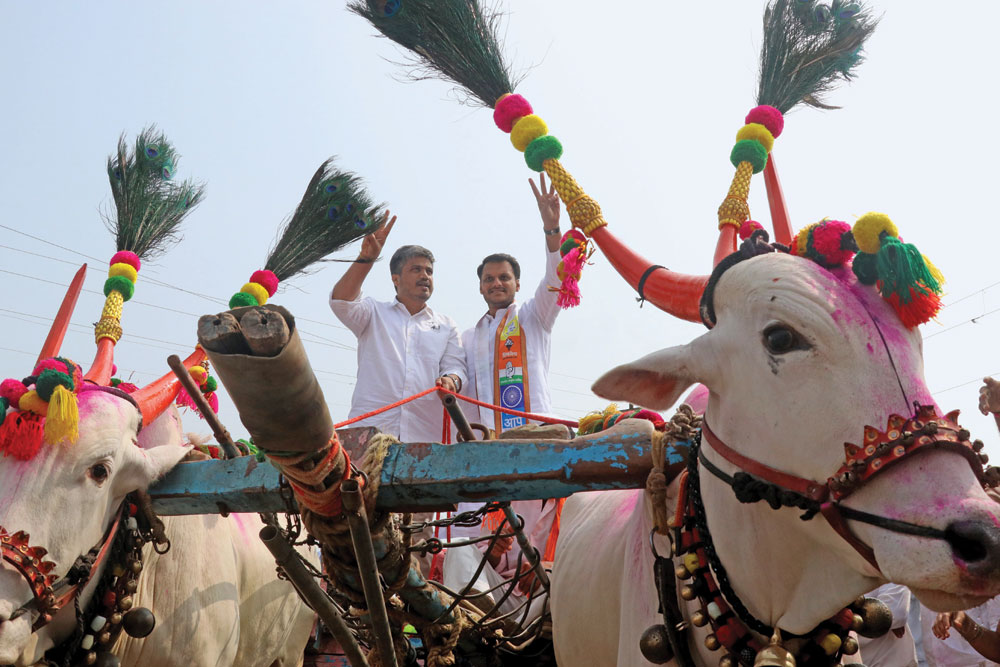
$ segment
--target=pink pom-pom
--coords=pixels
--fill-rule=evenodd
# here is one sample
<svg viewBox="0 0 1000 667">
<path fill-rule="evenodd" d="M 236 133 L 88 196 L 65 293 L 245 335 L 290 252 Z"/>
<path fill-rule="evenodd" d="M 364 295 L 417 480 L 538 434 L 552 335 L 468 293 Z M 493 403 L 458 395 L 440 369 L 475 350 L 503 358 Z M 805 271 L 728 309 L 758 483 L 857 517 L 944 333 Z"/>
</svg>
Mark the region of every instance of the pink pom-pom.
<svg viewBox="0 0 1000 667">
<path fill-rule="evenodd" d="M 65 374 L 70 374 L 66 364 L 59 360 L 54 358 L 47 358 L 38 363 L 34 369 L 32 374 L 36 376 L 41 374 L 44 370 L 53 370 Z"/>
<path fill-rule="evenodd" d="M 496 105 L 494 111 L 494 120 L 497 127 L 506 133 L 510 133 L 516 119 L 532 114 L 533 110 L 530 104 L 523 96 L 516 94 L 511 94 L 502 98 Z"/>
<path fill-rule="evenodd" d="M 562 237 L 560 243 L 565 243 L 566 240 L 571 238 L 575 240 L 580 243 L 584 243 L 587 239 L 586 235 L 579 230 L 575 228 L 570 228 Z"/>
<path fill-rule="evenodd" d="M 116 364 L 112 364 L 112 376 L 113 376 L 117 375 L 118 371 L 118 368 Z"/>
<path fill-rule="evenodd" d="M 783 130 L 784 124 L 783 114 L 777 109 L 771 106 L 765 105 L 761 105 L 750 110 L 745 119 L 745 124 L 756 123 L 763 125 L 775 138 L 779 137 Z"/>
<path fill-rule="evenodd" d="M 6 398 L 11 406 L 16 408 L 22 395 L 28 391 L 27 387 L 20 381 L 15 379 L 4 379 L 0 385 L 0 397 Z"/>
<path fill-rule="evenodd" d="M 753 233 L 753 232 L 759 229 L 763 229 L 763 226 L 759 222 L 752 220 L 747 220 L 742 223 L 738 232 L 740 240 L 747 240 Z"/>
<path fill-rule="evenodd" d="M 269 270 L 258 270 L 253 273 L 249 282 L 259 284 L 267 290 L 269 297 L 273 297 L 279 284 L 279 280 L 275 274 Z"/>
<path fill-rule="evenodd" d="M 117 263 L 125 263 L 130 265 L 137 271 L 139 271 L 141 266 L 141 262 L 138 256 L 134 253 L 130 251 L 120 251 L 114 254 L 108 265 L 113 265 Z"/>
<path fill-rule="evenodd" d="M 578 281 L 569 275 L 562 283 L 557 300 L 557 305 L 564 309 L 574 307 L 579 305 L 581 301 L 581 294 L 579 290 Z"/>
<path fill-rule="evenodd" d="M 579 247 L 570 250 L 563 258 L 562 261 L 564 275 L 571 276 L 578 279 L 586 262 L 586 258 Z"/>
<path fill-rule="evenodd" d="M 851 226 L 846 222 L 834 220 L 829 220 L 819 223 L 812 231 L 812 248 L 822 255 L 823 263 L 828 266 L 840 266 L 846 264 L 854 254 L 854 250 L 842 248 L 842 241 L 845 234 L 851 233 Z"/>
<path fill-rule="evenodd" d="M 213 412 L 218 413 L 219 407 L 219 401 L 216 392 L 211 392 L 204 395 L 209 405 Z"/>
<path fill-rule="evenodd" d="M 126 393 L 131 394 L 139 390 L 136 384 L 125 382 L 120 382 L 116 388 Z"/>
</svg>

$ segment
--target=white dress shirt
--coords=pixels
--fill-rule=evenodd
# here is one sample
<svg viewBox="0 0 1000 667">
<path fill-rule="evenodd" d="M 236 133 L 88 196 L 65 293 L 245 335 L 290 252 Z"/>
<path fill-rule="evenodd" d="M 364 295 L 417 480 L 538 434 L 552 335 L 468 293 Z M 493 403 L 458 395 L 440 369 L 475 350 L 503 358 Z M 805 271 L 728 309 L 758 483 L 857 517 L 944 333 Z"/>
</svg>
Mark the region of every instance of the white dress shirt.
<svg viewBox="0 0 1000 667">
<path fill-rule="evenodd" d="M 550 350 L 551 332 L 560 308 L 557 304 L 558 293 L 548 289 L 560 285 L 556 270 L 562 256 L 557 252 L 546 252 L 546 268 L 545 273 L 532 298 L 521 304 L 515 303 L 491 316 L 487 312 L 475 326 L 461 334 L 469 378 L 461 393 L 494 405 L 495 353 L 497 329 L 508 313 L 517 314 L 526 344 L 529 407 L 528 412 L 546 414 L 552 411 L 548 376 L 551 355 Z M 495 423 L 495 411 L 463 402 L 463 408 L 471 421 L 493 428 Z"/>
<path fill-rule="evenodd" d="M 427 306 L 412 316 L 399 300 L 382 302 L 360 297 L 352 301 L 330 299 L 330 306 L 337 318 L 358 338 L 358 372 L 349 417 L 353 418 L 433 387 L 437 378 L 446 374 L 454 374 L 466 382 L 465 364 L 456 323 L 449 317 L 434 312 Z M 374 426 L 397 437 L 403 442 L 441 442 L 443 406 L 434 393 L 359 422 L 355 426 Z"/>
</svg>

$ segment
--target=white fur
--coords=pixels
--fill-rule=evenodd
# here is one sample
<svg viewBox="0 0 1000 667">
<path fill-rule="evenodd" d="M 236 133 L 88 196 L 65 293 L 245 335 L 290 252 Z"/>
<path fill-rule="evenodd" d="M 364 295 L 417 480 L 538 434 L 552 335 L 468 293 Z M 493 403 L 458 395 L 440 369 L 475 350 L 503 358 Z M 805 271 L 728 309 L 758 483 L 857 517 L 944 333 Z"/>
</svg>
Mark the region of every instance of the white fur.
<svg viewBox="0 0 1000 667">
<path fill-rule="evenodd" d="M 259 667 L 300 665 L 314 615 L 300 602 L 289 583 L 276 579 L 273 559 L 257 537 L 262 522 L 254 515 L 233 515 L 226 519 L 218 516 L 169 517 L 164 520 L 172 547 L 166 556 L 157 556 L 148 544 L 144 551 L 144 566 L 134 604 L 150 608 L 158 619 L 155 631 L 144 640 L 135 640 L 123 635 L 115 651 L 126 667 L 216 667 L 224 665 Z M 24 463 L 0 457 L 0 524 L 11 531 L 23 530 L 31 534 L 30 544 L 47 548 L 58 573 L 63 575 L 78 555 L 86 552 L 101 539 L 121 500 L 132 490 L 143 489 L 171 469 L 190 449 L 182 441 L 179 416 L 173 408 L 135 437 L 140 415 L 130 403 L 100 391 L 80 394 L 81 438 L 73 445 L 45 446 L 35 459 Z M 0 664 L 30 665 L 41 659 L 43 652 L 72 633 L 74 619 L 71 607 L 60 612 L 52 623 L 31 636 L 28 617 L 0 622 Z M 6 562 L 0 570 L 0 620 L 31 598 L 27 584 Z M 100 486 L 86 473 L 98 461 L 110 468 L 109 478 Z M 86 588 L 80 603 L 85 604 L 93 594 L 93 584 Z"/>
<path fill-rule="evenodd" d="M 912 402 L 933 403 L 923 379 L 920 333 L 903 328 L 888 304 L 842 269 L 835 275 L 810 262 L 785 255 L 770 255 L 741 263 L 724 274 L 715 292 L 718 326 L 690 343 L 658 352 L 606 373 L 594 386 L 595 393 L 612 400 L 627 400 L 656 409 L 668 408 L 694 383 L 704 383 L 710 391 L 706 417 L 720 439 L 742 454 L 796 476 L 825 481 L 845 459 L 844 442 L 860 443 L 865 424 L 884 429 L 890 413 L 912 416 Z M 639 652 L 638 639 L 647 627 L 663 620 L 658 616 L 648 539 L 653 520 L 641 491 L 576 495 L 567 502 L 554 569 L 552 605 L 557 658 L 561 665 L 648 665 Z M 795 509 L 772 510 L 764 503 L 740 505 L 729 487 L 707 473 L 700 475 L 708 524 L 737 594 L 757 618 L 790 632 L 803 633 L 885 580 L 819 517 L 804 523 Z M 957 520 L 984 520 L 1000 526 L 1000 506 L 987 499 L 965 458 L 945 451 L 919 454 L 884 472 L 846 501 L 849 506 L 876 514 L 942 528 Z M 933 609 L 964 608 L 1000 592 L 1000 580 L 972 576 L 944 542 L 893 533 L 870 526 L 851 524 L 858 536 L 873 547 L 885 578 L 909 586 Z M 763 347 L 763 331 L 778 321 L 791 326 L 809 343 L 809 349 L 774 356 Z M 721 655 L 702 648 L 707 627 L 692 630 L 692 645 L 702 665 L 715 665 Z M 705 445 L 707 456 L 730 475 L 736 469 Z"/>
</svg>

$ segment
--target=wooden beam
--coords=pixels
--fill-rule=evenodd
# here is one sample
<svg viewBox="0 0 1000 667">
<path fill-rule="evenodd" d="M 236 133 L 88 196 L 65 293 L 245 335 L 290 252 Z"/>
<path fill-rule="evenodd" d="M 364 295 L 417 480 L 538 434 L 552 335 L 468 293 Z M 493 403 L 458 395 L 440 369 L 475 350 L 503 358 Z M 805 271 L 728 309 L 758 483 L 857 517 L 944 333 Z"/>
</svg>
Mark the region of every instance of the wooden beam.
<svg viewBox="0 0 1000 667">
<path fill-rule="evenodd" d="M 651 466 L 652 429 L 640 423 L 623 425 L 607 432 L 568 441 L 542 440 L 501 440 L 468 442 L 449 445 L 434 443 L 411 443 L 392 446 L 383 466 L 377 508 L 389 510 L 433 508 L 465 501 L 514 500 L 566 497 L 579 491 L 643 488 Z M 218 460 L 180 464 L 150 491 L 155 510 L 162 515 L 219 513 L 221 507 L 230 512 L 284 511 L 285 506 L 278 489 L 278 471 L 267 462 L 250 469 L 247 457 L 226 461 Z M 686 460 L 687 442 L 668 446 L 667 460 L 672 473 L 678 472 Z"/>
</svg>

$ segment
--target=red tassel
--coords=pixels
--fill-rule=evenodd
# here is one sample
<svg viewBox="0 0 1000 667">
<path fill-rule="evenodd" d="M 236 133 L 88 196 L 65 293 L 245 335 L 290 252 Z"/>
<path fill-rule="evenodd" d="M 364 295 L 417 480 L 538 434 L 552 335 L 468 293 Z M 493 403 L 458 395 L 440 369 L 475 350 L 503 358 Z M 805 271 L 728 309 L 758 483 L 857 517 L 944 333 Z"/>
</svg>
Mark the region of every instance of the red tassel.
<svg viewBox="0 0 1000 667">
<path fill-rule="evenodd" d="M 910 302 L 901 304 L 898 294 L 890 294 L 886 299 L 898 314 L 903 324 L 908 328 L 912 328 L 929 321 L 937 315 L 941 307 L 941 299 L 937 293 L 930 291 L 923 293 L 910 289 Z"/>
<path fill-rule="evenodd" d="M 43 441 L 44 433 L 44 418 L 29 412 L 10 413 L 0 427 L 0 451 L 5 457 L 10 456 L 18 460 L 27 461 L 35 457 L 40 449 Z"/>
</svg>

